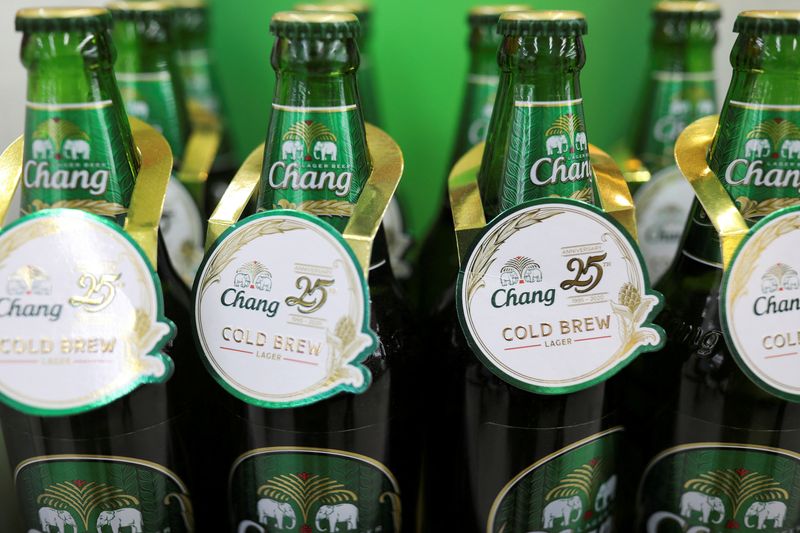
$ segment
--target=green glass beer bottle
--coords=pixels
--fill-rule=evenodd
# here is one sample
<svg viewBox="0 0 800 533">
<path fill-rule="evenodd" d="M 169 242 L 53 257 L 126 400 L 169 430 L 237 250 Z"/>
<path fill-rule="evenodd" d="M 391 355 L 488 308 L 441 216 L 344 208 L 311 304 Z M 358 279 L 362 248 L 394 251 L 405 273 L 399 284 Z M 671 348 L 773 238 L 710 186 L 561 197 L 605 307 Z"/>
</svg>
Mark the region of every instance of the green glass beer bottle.
<svg viewBox="0 0 800 533">
<path fill-rule="evenodd" d="M 345 527 L 362 531 L 399 531 L 401 521 L 412 525 L 419 461 L 413 421 L 413 394 L 410 390 L 407 371 L 411 351 L 405 326 L 410 320 L 401 303 L 387 255 L 385 240 L 380 231 L 375 243 L 369 277 L 371 328 L 378 334 L 378 349 L 363 362 L 372 376 L 371 385 L 360 395 L 346 392 L 298 406 L 262 408 L 239 400 L 226 393 L 225 405 L 230 412 L 229 451 L 224 460 L 229 509 L 231 524 L 240 531 L 262 531 L 267 523 L 302 531 L 340 530 Z M 270 29 L 276 37 L 271 59 L 277 77 L 267 136 L 258 204 L 258 210 L 297 209 L 318 215 L 340 231 L 345 227 L 370 173 L 371 165 L 357 85 L 359 20 L 352 14 L 297 12 L 282 12 L 273 16 Z M 312 177 L 327 175 L 319 188 Z"/>
<path fill-rule="evenodd" d="M 314 3 L 299 4 L 295 6 L 296 11 L 307 12 L 351 13 L 357 16 L 362 29 L 358 40 L 360 63 L 357 76 L 359 93 L 365 121 L 375 125 L 381 126 L 379 102 L 371 51 L 371 25 L 372 13 L 370 5 L 365 2 L 352 2 Z M 410 277 L 412 270 L 406 256 L 412 244 L 412 238 L 408 233 L 404 209 L 396 195 L 388 207 L 383 223 L 393 271 L 399 280 L 404 280 Z"/>
<path fill-rule="evenodd" d="M 530 6 L 512 4 L 477 6 L 468 13 L 470 62 L 456 139 L 450 163 L 450 167 L 472 147 L 486 139 L 500 77 L 497 64 L 497 52 L 502 38 L 496 31 L 497 21 L 502 13 L 528 10 Z M 448 195 L 445 189 L 437 218 L 423 244 L 418 262 L 425 266 L 424 274 L 419 276 L 419 308 L 427 313 L 433 312 L 442 302 L 445 291 L 453 285 L 459 268 L 454 237 L 454 230 Z"/>
<path fill-rule="evenodd" d="M 190 130 L 190 124 L 184 89 L 172 43 L 174 13 L 168 4 L 157 2 L 114 2 L 107 5 L 114 20 L 112 35 L 117 52 L 115 69 L 118 84 L 128 113 L 154 126 L 167 140 L 173 153 L 175 168 L 180 168 L 184 160 L 184 153 Z M 169 183 L 160 227 L 173 264 L 187 285 L 191 286 L 195 272 L 201 261 L 205 234 L 203 219 L 198 206 L 203 204 L 203 188 L 193 183 L 190 189 L 173 176 Z"/>
<path fill-rule="evenodd" d="M 219 202 L 230 180 L 237 171 L 237 161 L 225 107 L 221 95 L 221 90 L 209 44 L 210 26 L 209 10 L 205 0 L 178 0 L 170 3 L 174 7 L 173 36 L 172 46 L 177 45 L 177 58 L 186 95 L 190 103 L 195 103 L 216 116 L 222 128 L 222 137 L 216 158 L 206 181 L 204 207 L 206 219 Z"/>
<path fill-rule="evenodd" d="M 439 375 L 454 377 L 440 382 L 443 413 L 435 421 L 428 446 L 430 466 L 426 470 L 426 531 L 502 532 L 611 530 L 612 521 L 622 524 L 613 496 L 617 482 L 615 461 L 621 436 L 610 387 L 604 381 L 581 391 L 558 395 L 537 394 L 524 390 L 497 376 L 470 349 L 451 305 L 451 327 L 445 336 L 453 343 L 442 358 Z M 595 174 L 591 171 L 579 75 L 586 59 L 583 37 L 588 26 L 582 13 L 558 11 L 503 13 L 498 28 L 503 37 L 499 50 L 500 82 L 478 179 L 486 220 L 529 200 L 555 196 L 596 203 Z M 568 490 L 570 480 L 587 476 L 583 489 Z M 601 483 L 607 496 L 594 500 Z"/>
<path fill-rule="evenodd" d="M 720 240 L 704 209 L 695 201 L 681 244 L 681 251 L 659 285 L 667 303 L 659 319 L 668 335 L 663 353 L 647 359 L 646 375 L 658 376 L 644 383 L 651 408 L 648 438 L 645 442 L 649 463 L 644 472 L 637 501 L 636 531 L 684 531 L 771 530 L 790 531 L 800 527 L 800 406 L 768 392 L 743 372 L 721 330 L 720 301 L 723 275 Z M 800 204 L 800 93 L 800 12 L 752 11 L 740 14 L 733 30 L 739 34 L 730 56 L 734 72 L 707 160 L 708 165 L 750 225 L 779 208 Z M 765 294 L 778 289 L 767 284 L 762 288 Z M 793 265 L 783 265 L 790 278 Z M 783 290 L 794 291 L 793 285 L 787 282 Z"/>
<path fill-rule="evenodd" d="M 702 117 L 716 113 L 715 78 L 713 63 L 713 50 L 717 39 L 716 22 L 720 16 L 720 9 L 717 4 L 706 2 L 667 1 L 658 3 L 653 12 L 655 25 L 652 37 L 652 51 L 649 87 L 635 143 L 635 155 L 651 173 L 652 177 L 645 185 L 635 182 L 628 184 L 635 195 L 641 250 L 645 257 L 652 283 L 657 282 L 670 265 L 676 253 L 694 194 L 692 190 L 675 165 L 673 152 L 675 140 L 687 125 Z"/>
<path fill-rule="evenodd" d="M 178 369 L 167 383 L 144 385 L 102 407 L 69 416 L 30 416 L 0 405 L 3 429 L 14 474 L 19 508 L 25 531 L 53 531 L 50 526 L 82 532 L 109 531 L 115 511 L 152 531 L 193 531 L 193 515 L 186 483 L 195 480 L 188 462 L 188 443 L 183 438 L 191 428 L 187 409 L 200 407 L 189 386 L 207 378 L 195 356 L 190 335 L 179 335 L 165 349 Z M 111 42 L 111 16 L 105 9 L 23 9 L 17 13 L 16 28 L 24 34 L 21 55 L 28 72 L 22 205 L 24 214 L 54 207 L 84 210 L 119 221 L 126 214 L 139 167 L 139 159 L 113 70 L 115 52 Z M 164 312 L 182 332 L 189 331 L 189 293 L 172 269 L 162 241 L 158 251 L 158 275 L 164 287 Z M 92 379 L 91 365 L 86 365 L 86 379 Z"/>
</svg>

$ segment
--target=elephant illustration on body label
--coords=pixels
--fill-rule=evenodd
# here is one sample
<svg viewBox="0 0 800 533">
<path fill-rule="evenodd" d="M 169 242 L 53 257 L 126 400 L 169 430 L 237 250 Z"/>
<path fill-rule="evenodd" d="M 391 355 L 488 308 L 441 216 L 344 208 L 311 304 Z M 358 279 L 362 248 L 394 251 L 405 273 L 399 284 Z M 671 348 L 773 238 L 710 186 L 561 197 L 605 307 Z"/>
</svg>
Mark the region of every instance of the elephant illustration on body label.
<svg viewBox="0 0 800 533">
<path fill-rule="evenodd" d="M 399 489 L 393 475 L 385 466 L 369 458 L 341 451 L 310 448 L 279 447 L 256 450 L 244 455 L 234 464 L 231 477 L 230 500 L 238 533 L 264 533 L 268 531 L 300 531 L 305 533 L 344 532 L 396 533 L 400 531 L 401 503 Z"/>
<path fill-rule="evenodd" d="M 142 513 L 136 509 L 130 508 L 124 508 L 113 511 L 105 511 L 100 514 L 97 521 L 97 528 L 99 532 L 103 526 L 109 526 L 113 533 L 119 533 L 121 527 L 126 527 L 130 528 L 130 533 L 143 533 L 142 524 Z"/>
</svg>

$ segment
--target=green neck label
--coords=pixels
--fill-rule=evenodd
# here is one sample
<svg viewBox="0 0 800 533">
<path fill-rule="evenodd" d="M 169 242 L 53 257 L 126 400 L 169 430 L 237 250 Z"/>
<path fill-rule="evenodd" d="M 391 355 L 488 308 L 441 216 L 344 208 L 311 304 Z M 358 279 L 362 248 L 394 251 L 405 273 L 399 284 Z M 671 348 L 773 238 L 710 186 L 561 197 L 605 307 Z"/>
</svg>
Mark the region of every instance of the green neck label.
<svg viewBox="0 0 800 533">
<path fill-rule="evenodd" d="M 774 532 L 797 531 L 800 526 L 800 455 L 794 452 L 773 448 L 733 444 L 698 443 L 674 448 L 661 453 L 651 464 L 645 473 L 638 498 L 641 523 L 638 530 L 656 533 L 671 531 L 691 531 L 699 533 L 721 533 L 730 531 L 753 532 L 759 531 Z"/>
<path fill-rule="evenodd" d="M 464 121 L 463 128 L 460 134 L 463 138 L 459 142 L 459 148 L 463 153 L 470 147 L 478 144 L 486 139 L 499 84 L 499 76 L 495 75 L 469 74 L 468 83 L 464 106 Z"/>
<path fill-rule="evenodd" d="M 186 126 L 178 108 L 181 103 L 176 99 L 176 91 L 171 74 L 165 70 L 158 72 L 117 72 L 116 77 L 127 111 L 130 115 L 140 119 L 151 125 L 165 137 L 171 148 L 175 159 L 180 161 L 184 150 Z"/>
<path fill-rule="evenodd" d="M 539 461 L 522 472 L 507 485 L 497 497 L 492 508 L 487 526 L 487 533 L 552 533 L 569 531 L 574 533 L 595 532 L 611 533 L 614 529 L 618 478 L 616 460 L 622 436 L 622 428 L 616 428 L 580 441 Z"/>
<path fill-rule="evenodd" d="M 191 502 L 184 483 L 172 472 L 156 464 L 131 458 L 96 456 L 48 456 L 27 460 L 16 468 L 15 480 L 24 527 L 30 533 L 49 533 L 53 531 L 75 533 L 118 533 L 122 532 L 187 533 L 194 531 L 194 520 Z"/>
<path fill-rule="evenodd" d="M 259 208 L 265 210 L 284 208 L 301 210 L 325 218 L 339 230 L 344 228 L 370 172 L 364 128 L 357 105 L 330 107 L 295 107 L 273 104 L 273 113 L 265 152 Z"/>
<path fill-rule="evenodd" d="M 714 72 L 679 72 L 657 71 L 652 73 L 651 100 L 639 148 L 640 157 L 650 171 L 655 172 L 674 164 L 674 145 L 679 134 L 690 124 L 697 119 L 716 112 Z"/>
<path fill-rule="evenodd" d="M 353 453 L 335 450 L 296 447 L 275 447 L 251 451 L 239 458 L 232 469 L 230 491 L 235 521 L 240 533 L 260 533 L 283 530 L 311 533 L 340 531 L 398 533 L 401 529 L 401 502 L 398 484 L 394 476 L 384 465 L 373 459 Z"/>
<path fill-rule="evenodd" d="M 551 196 L 556 196 L 594 203 L 593 171 L 590 164 L 587 138 L 583 110 L 582 99 L 560 101 L 539 101 L 517 100 L 514 104 L 512 131 L 501 190 L 501 210 L 509 209 L 529 200 Z"/>
<path fill-rule="evenodd" d="M 188 97 L 197 101 L 207 109 L 216 114 L 220 114 L 220 101 L 215 93 L 211 73 L 211 64 L 208 50 L 203 48 L 180 51 L 178 57 Z"/>
<path fill-rule="evenodd" d="M 27 103 L 27 110 L 24 155 L 22 211 L 28 213 L 43 209 L 59 207 L 80 208 L 100 215 L 117 216 L 127 211 L 135 179 L 131 165 L 127 159 L 113 102 L 105 101 L 68 104 Z"/>
</svg>

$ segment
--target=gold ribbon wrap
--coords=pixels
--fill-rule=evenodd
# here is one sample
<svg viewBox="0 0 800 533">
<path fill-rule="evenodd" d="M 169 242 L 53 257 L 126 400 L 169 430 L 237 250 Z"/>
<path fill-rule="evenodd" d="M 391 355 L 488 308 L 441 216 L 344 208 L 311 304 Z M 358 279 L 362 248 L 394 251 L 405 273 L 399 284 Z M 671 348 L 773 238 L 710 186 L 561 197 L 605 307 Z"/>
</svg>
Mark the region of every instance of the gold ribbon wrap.
<svg viewBox="0 0 800 533">
<path fill-rule="evenodd" d="M 481 143 L 470 150 L 456 162 L 448 179 L 448 188 L 454 223 L 459 259 L 462 266 L 466 261 L 466 256 L 472 242 L 486 225 L 486 221 L 477 180 L 486 143 Z M 637 239 L 634 204 L 624 176 L 614 161 L 607 153 L 593 145 L 589 145 L 589 152 L 602 209 L 617 220 L 630 234 L 633 238 Z"/>
<path fill-rule="evenodd" d="M 130 124 L 140 162 L 140 166 L 123 229 L 140 245 L 155 269 L 157 265 L 158 229 L 173 161 L 171 151 L 167 142 L 161 134 L 141 120 L 130 117 Z M 19 137 L 0 156 L 0 225 L 6 215 L 22 174 L 23 160 L 23 137 Z"/>
<path fill-rule="evenodd" d="M 353 251 L 366 277 L 369 270 L 373 243 L 391 199 L 395 192 L 403 173 L 404 163 L 401 149 L 391 137 L 377 127 L 366 124 L 367 143 L 372 163 L 372 170 L 354 207 L 353 212 L 343 232 L 343 236 Z M 206 242 L 207 249 L 229 228 L 237 222 L 259 183 L 264 159 L 264 144 L 250 154 L 231 182 L 209 220 Z"/>
<path fill-rule="evenodd" d="M 675 147 L 675 157 L 679 168 L 692 187 L 698 199 L 719 235 L 723 262 L 723 268 L 727 268 L 738 246 L 749 230 L 747 223 L 718 178 L 709 167 L 707 157 L 718 123 L 718 114 L 697 120 L 685 129 L 678 138 Z"/>
<path fill-rule="evenodd" d="M 194 100 L 188 102 L 190 119 L 192 130 L 187 143 L 181 168 L 177 173 L 178 179 L 188 188 L 198 205 L 202 206 L 204 201 L 204 187 L 220 146 L 222 133 L 220 121 L 215 114 Z"/>
</svg>

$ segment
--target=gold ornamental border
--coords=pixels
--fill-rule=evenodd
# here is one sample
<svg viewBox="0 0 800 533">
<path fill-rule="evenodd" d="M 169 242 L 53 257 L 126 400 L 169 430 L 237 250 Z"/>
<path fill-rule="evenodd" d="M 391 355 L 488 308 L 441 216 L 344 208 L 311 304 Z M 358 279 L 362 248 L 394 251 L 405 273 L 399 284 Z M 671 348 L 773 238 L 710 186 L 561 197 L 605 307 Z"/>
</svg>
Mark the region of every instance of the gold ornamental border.
<svg viewBox="0 0 800 533">
<path fill-rule="evenodd" d="M 184 157 L 180 169 L 176 171 L 176 176 L 190 191 L 195 199 L 200 204 L 203 200 L 204 185 L 207 180 L 221 143 L 222 133 L 222 126 L 217 116 L 211 111 L 195 100 L 189 100 L 188 104 L 190 120 L 192 130 L 187 142 Z"/>
<path fill-rule="evenodd" d="M 123 229 L 142 247 L 154 270 L 157 265 L 158 231 L 166 193 L 166 189 L 173 163 L 172 153 L 165 138 L 145 122 L 129 116 L 132 133 L 140 161 L 140 166 Z M 0 230 L 22 176 L 24 149 L 24 137 L 20 135 L 0 156 Z"/>
<path fill-rule="evenodd" d="M 453 167 L 448 178 L 449 195 L 455 229 L 459 260 L 462 265 L 466 263 L 469 247 L 487 223 L 482 205 L 477 178 L 486 144 L 480 143 L 467 152 Z M 601 203 L 601 209 L 616 219 L 630 234 L 634 240 L 638 240 L 637 234 L 634 203 L 624 175 L 610 155 L 596 146 L 589 144 L 590 158 Z"/>
<path fill-rule="evenodd" d="M 678 167 L 694 189 L 697 198 L 720 236 L 723 268 L 728 268 L 740 243 L 749 231 L 748 224 L 714 172 L 710 169 L 706 158 L 718 125 L 718 115 L 712 115 L 698 120 L 687 127 L 676 141 L 675 156 Z"/>
<path fill-rule="evenodd" d="M 398 185 L 404 169 L 404 162 L 402 152 L 397 144 L 387 133 L 370 124 L 366 124 L 367 142 L 372 163 L 372 169 L 361 194 L 354 207 L 348 223 L 343 232 L 343 236 L 352 249 L 366 277 L 368 276 L 373 243 L 385 213 Z M 224 232 L 238 221 L 249 200 L 253 195 L 260 180 L 264 154 L 263 143 L 249 155 L 231 182 L 209 220 L 206 241 L 207 250 Z"/>
</svg>

